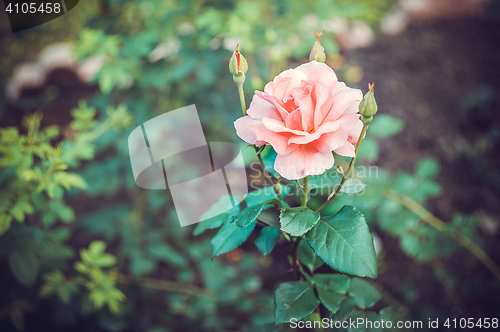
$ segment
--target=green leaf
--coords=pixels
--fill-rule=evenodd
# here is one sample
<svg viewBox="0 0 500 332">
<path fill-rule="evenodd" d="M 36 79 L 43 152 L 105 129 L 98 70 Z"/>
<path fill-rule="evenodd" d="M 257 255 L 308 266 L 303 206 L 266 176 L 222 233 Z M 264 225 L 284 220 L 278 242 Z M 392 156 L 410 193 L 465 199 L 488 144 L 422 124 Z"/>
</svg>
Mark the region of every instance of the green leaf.
<svg viewBox="0 0 500 332">
<path fill-rule="evenodd" d="M 371 163 L 375 162 L 378 158 L 379 154 L 379 146 L 378 142 L 374 139 L 369 137 L 367 137 L 363 140 L 362 144 L 359 149 L 358 153 L 357 158 L 361 160 L 365 160 Z"/>
<path fill-rule="evenodd" d="M 106 248 L 106 244 L 105 242 L 96 240 L 96 241 L 91 242 L 88 249 L 89 254 L 93 256 L 94 257 L 96 257 L 102 254 Z"/>
<path fill-rule="evenodd" d="M 208 229 L 214 229 L 218 228 L 224 223 L 228 221 L 233 215 L 229 213 L 223 213 L 221 214 L 213 217 L 199 222 L 193 232 L 195 236 L 199 235 L 203 233 Z"/>
<path fill-rule="evenodd" d="M 299 244 L 298 253 L 298 257 L 300 262 L 309 269 L 309 271 L 313 272 L 324 264 L 324 262 L 320 259 L 318 257 L 314 252 L 312 248 L 308 245 L 306 241 L 301 241 Z"/>
<path fill-rule="evenodd" d="M 380 114 L 375 116 L 374 117 L 373 121 L 370 125 L 368 131 L 372 136 L 380 138 L 387 138 L 395 135 L 401 132 L 404 128 L 404 121 L 386 114 Z"/>
<path fill-rule="evenodd" d="M 151 255 L 152 256 L 157 259 L 160 259 L 177 266 L 185 266 L 186 262 L 186 258 L 166 244 L 163 243 L 158 245 L 148 248 Z"/>
<path fill-rule="evenodd" d="M 313 211 L 306 207 L 298 207 L 294 208 L 289 208 L 281 210 L 280 219 L 281 229 L 287 233 L 293 236 L 301 236 L 313 228 L 318 222 L 320 218 L 320 214 Z"/>
<path fill-rule="evenodd" d="M 350 279 L 348 276 L 339 274 L 314 274 L 314 279 L 319 298 L 324 305 L 334 314 L 339 310 L 341 302 L 346 298 L 346 294 L 349 288 L 350 283 Z"/>
<path fill-rule="evenodd" d="M 259 236 L 255 239 L 255 243 L 257 247 L 261 253 L 267 256 L 273 249 L 277 240 L 279 239 L 280 235 L 279 231 L 276 227 L 272 226 L 267 226 L 262 229 Z"/>
<path fill-rule="evenodd" d="M 340 272 L 363 277 L 366 276 L 373 278 L 377 278 L 377 263 L 373 240 L 363 215 L 352 206 L 344 206 L 337 214 L 325 217 L 312 229 L 306 234 L 306 239 L 317 255 L 326 263 L 334 269 Z"/>
<path fill-rule="evenodd" d="M 24 211 L 21 206 L 17 205 L 15 205 L 10 211 L 15 220 L 16 220 L 19 222 L 24 222 L 25 215 Z"/>
<path fill-rule="evenodd" d="M 351 316 L 355 309 L 355 302 L 353 298 L 349 297 L 347 297 L 342 301 L 338 310 L 331 318 L 335 321 L 344 321 Z"/>
<path fill-rule="evenodd" d="M 84 179 L 80 175 L 72 173 L 62 172 L 57 172 L 54 176 L 54 182 L 63 186 L 66 190 L 70 190 L 72 188 L 70 187 L 74 187 L 85 190 L 88 186 Z"/>
<path fill-rule="evenodd" d="M 351 280 L 348 276 L 340 274 L 315 274 L 314 279 L 315 283 L 320 286 L 331 291 L 341 294 L 346 294 L 350 288 L 350 284 Z"/>
<path fill-rule="evenodd" d="M 12 216 L 4 214 L 0 214 L 0 236 L 4 234 L 9 229 L 13 218 L 12 217 Z"/>
<path fill-rule="evenodd" d="M 226 222 L 215 236 L 210 242 L 213 250 L 212 254 L 212 258 L 214 257 L 230 251 L 236 248 L 244 242 L 249 236 L 255 227 L 256 221 L 253 221 L 250 225 L 245 228 L 239 227 L 233 222 Z"/>
<path fill-rule="evenodd" d="M 334 314 L 339 310 L 341 302 L 347 297 L 343 294 L 336 293 L 320 286 L 317 286 L 316 288 L 319 298 L 324 305 Z"/>
<path fill-rule="evenodd" d="M 267 186 L 248 193 L 245 199 L 247 206 L 254 206 L 265 203 L 273 199 L 278 199 L 277 195 L 272 187 L 273 186 Z"/>
<path fill-rule="evenodd" d="M 28 286 L 32 285 L 36 278 L 38 274 L 39 268 L 39 261 L 37 257 L 35 252 L 26 250 L 20 250 L 14 249 L 9 253 L 8 258 L 9 266 L 11 271 L 16 279 L 23 284 Z"/>
<path fill-rule="evenodd" d="M 155 267 L 155 262 L 149 259 L 148 259 L 140 254 L 136 254 L 131 257 L 132 259 L 131 263 L 130 268 L 131 273 L 136 277 L 139 277 L 147 274 L 153 271 Z"/>
<path fill-rule="evenodd" d="M 421 177 L 424 178 L 432 178 L 436 177 L 439 172 L 440 166 L 437 160 L 435 159 L 427 158 L 429 159 L 423 159 L 418 162 L 416 168 L 416 174 Z"/>
<path fill-rule="evenodd" d="M 356 304 L 359 308 L 363 309 L 368 308 L 372 306 L 381 298 L 381 294 L 377 290 L 375 287 L 365 280 L 358 278 L 352 278 L 351 283 L 349 291 L 349 295 L 354 298 Z"/>
<path fill-rule="evenodd" d="M 115 265 L 116 263 L 116 257 L 110 254 L 104 254 L 94 259 L 93 263 L 99 267 L 110 267 Z"/>
<path fill-rule="evenodd" d="M 257 205 L 251 206 L 250 206 L 241 211 L 239 214 L 235 216 L 233 220 L 236 224 L 238 226 L 244 228 L 248 227 L 252 222 L 256 221 L 256 219 L 262 210 L 263 210 L 266 203 L 265 203 Z"/>
<path fill-rule="evenodd" d="M 287 282 L 279 285 L 275 292 L 275 320 L 276 324 L 283 323 L 289 323 L 292 318 L 295 318 L 299 320 L 307 316 L 313 312 L 319 304 L 319 301 L 314 293 L 313 285 L 305 281 L 296 281 L 292 282 Z"/>
<path fill-rule="evenodd" d="M 344 184 L 339 192 L 349 194 L 355 194 L 360 192 L 363 191 L 366 186 L 367 185 L 360 180 L 358 179 L 348 179 Z"/>
<path fill-rule="evenodd" d="M 219 201 L 212 205 L 210 209 L 201 216 L 201 220 L 196 227 L 193 232 L 194 235 L 200 235 L 208 229 L 213 229 L 218 228 L 224 223 L 228 221 L 231 217 L 235 215 L 239 212 L 240 206 L 229 206 L 227 197 L 230 197 L 227 195 L 223 195 L 219 200 Z M 227 211 L 207 219 L 203 216 L 212 215 L 217 212 L 222 211 Z M 234 201 L 239 201 L 239 199 L 235 198 Z"/>
</svg>

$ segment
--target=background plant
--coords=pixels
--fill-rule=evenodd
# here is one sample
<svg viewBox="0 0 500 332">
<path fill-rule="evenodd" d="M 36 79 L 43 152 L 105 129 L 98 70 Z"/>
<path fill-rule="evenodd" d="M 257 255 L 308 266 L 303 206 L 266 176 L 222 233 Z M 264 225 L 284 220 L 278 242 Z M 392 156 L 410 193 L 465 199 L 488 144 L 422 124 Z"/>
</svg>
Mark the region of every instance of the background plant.
<svg viewBox="0 0 500 332">
<path fill-rule="evenodd" d="M 34 60 L 42 45 L 63 40 L 72 42 L 77 56 L 82 60 L 97 56 L 107 61 L 91 83 L 93 90 L 70 96 L 61 84 L 55 89 L 51 84 L 33 92 L 27 91 L 16 101 L 7 100 L 1 93 L 2 127 L 8 140 L 13 129 L 27 142 L 28 132 L 21 119 L 38 111 L 44 113 L 37 136 L 51 148 L 32 143 L 46 158 L 35 155 L 32 166 L 21 160 L 9 164 L 10 153 L 2 151 L 2 190 L 8 197 L 1 223 L 7 229 L 0 239 L 2 272 L 0 311 L 2 331 L 23 328 L 31 330 L 43 324 L 55 330 L 130 330 L 153 331 L 240 330 L 273 329 L 274 290 L 279 281 L 293 281 L 288 262 L 276 257 L 286 257 L 290 247 L 281 240 L 267 257 L 259 253 L 257 249 L 270 250 L 262 237 L 257 247 L 253 244 L 258 232 L 240 247 L 213 260 L 210 241 L 218 231 L 209 229 L 195 238 L 190 228 L 180 229 L 168 195 L 136 188 L 130 173 L 126 142 L 129 130 L 158 114 L 193 103 L 197 105 L 208 139 L 237 141 L 230 128 L 240 113 L 232 79 L 227 74 L 227 60 L 236 43 L 241 43 L 250 64 L 245 93 L 249 95 L 282 70 L 306 60 L 314 39 L 310 30 L 325 28 L 333 17 L 367 21 L 376 28 L 382 14 L 391 7 L 393 1 L 327 1 L 304 5 L 301 1 L 267 2 L 186 2 L 93 1 L 79 4 L 71 21 L 65 17 L 13 37 L 7 29 L 2 35 L 2 86 L 6 86 L 15 63 Z M 411 211 L 385 197 L 387 187 L 429 208 L 428 200 L 441 194 L 437 180 L 439 163 L 431 160 L 427 171 L 403 172 L 395 168 L 390 172 L 379 169 L 378 177 L 361 178 L 367 186 L 363 196 L 340 195 L 324 212 L 336 212 L 345 204 L 355 205 L 364 215 L 372 232 L 384 238 L 384 247 L 377 257 L 379 273 L 383 275 L 395 262 L 386 247 L 400 245 L 403 253 L 415 261 L 410 265 L 434 288 L 445 288 L 448 295 L 473 304 L 476 312 L 491 313 L 493 306 L 477 304 L 475 297 L 485 286 L 493 292 L 499 287 L 494 277 L 460 275 L 452 263 L 472 255 L 453 239 L 424 223 Z M 87 249 L 95 240 L 107 242 L 106 252 L 116 257 L 116 265 L 98 267 L 105 281 L 126 296 L 118 305 L 119 314 L 112 314 L 106 302 L 100 310 L 89 298 L 90 291 L 85 284 L 91 277 L 73 268 L 80 249 Z M 420 302 L 417 296 L 427 290 L 409 281 L 392 293 L 377 283 L 374 287 L 383 297 L 367 311 L 382 315 L 381 309 L 391 303 L 398 315 L 408 313 L 405 319 L 447 316 L 434 302 Z M 403 126 L 400 120 L 379 114 L 372 124 L 359 156 L 359 166 L 377 161 L 378 144 L 386 144 L 388 136 L 398 139 Z M 56 164 L 67 164 L 68 170 L 53 169 L 85 182 L 86 190 L 62 181 L 57 183 L 53 199 L 44 188 L 41 203 L 36 205 L 33 193 L 52 163 L 48 153 L 58 151 L 59 142 L 63 148 Z M 459 215 L 454 224 L 457 229 L 480 245 L 484 242 L 477 229 L 479 216 Z M 108 123 L 107 107 L 117 110 L 122 104 L 135 119 L 124 131 L 114 131 L 121 125 Z M 30 287 L 23 284 L 10 267 L 10 261 L 27 262 L 35 276 Z M 94 109 L 88 129 L 71 126 L 73 108 Z M 323 44 L 331 59 L 338 51 L 333 32 L 325 31 Z M 321 263 L 308 258 L 303 241 L 299 251 L 306 273 Z M 18 170 L 33 170 L 39 166 L 42 178 L 27 180 Z M 53 293 L 41 299 L 40 292 L 47 284 L 54 285 Z M 55 124 L 60 126 L 58 138 L 47 141 L 53 129 L 48 129 Z M 85 131 L 97 135 L 88 142 L 74 132 Z M 15 141 L 1 142 L 9 149 L 22 150 Z M 316 209 L 325 199 L 312 197 L 309 205 Z M 273 159 L 273 151 L 262 151 L 264 163 Z M 314 275 L 332 272 L 324 264 Z M 342 75 L 349 72 L 350 64 L 337 71 Z M 81 98 L 87 99 L 87 106 L 76 106 Z M 246 149 L 249 164 L 253 161 L 251 149 Z"/>
</svg>

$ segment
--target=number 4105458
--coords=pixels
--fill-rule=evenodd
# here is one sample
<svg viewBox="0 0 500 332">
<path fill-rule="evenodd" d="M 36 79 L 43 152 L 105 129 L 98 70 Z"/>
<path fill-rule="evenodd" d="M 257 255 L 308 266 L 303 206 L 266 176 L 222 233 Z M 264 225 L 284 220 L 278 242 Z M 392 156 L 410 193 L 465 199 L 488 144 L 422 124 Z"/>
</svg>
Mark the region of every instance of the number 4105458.
<svg viewBox="0 0 500 332">
<path fill-rule="evenodd" d="M 61 3 L 20 3 L 22 4 L 17 3 L 13 4 L 9 3 L 6 9 L 7 13 L 16 13 L 14 14 L 22 13 L 26 14 L 31 13 L 31 14 L 38 13 L 44 13 L 48 14 L 55 13 L 61 13 Z"/>
<path fill-rule="evenodd" d="M 467 328 L 498 328 L 499 324 L 499 318 L 494 318 L 490 319 L 490 318 L 479 319 L 469 318 L 468 319 L 464 318 L 457 319 L 457 318 L 452 319 L 448 318 L 443 325 L 448 328 L 453 328 L 455 329 L 459 327 L 462 329 Z"/>
</svg>

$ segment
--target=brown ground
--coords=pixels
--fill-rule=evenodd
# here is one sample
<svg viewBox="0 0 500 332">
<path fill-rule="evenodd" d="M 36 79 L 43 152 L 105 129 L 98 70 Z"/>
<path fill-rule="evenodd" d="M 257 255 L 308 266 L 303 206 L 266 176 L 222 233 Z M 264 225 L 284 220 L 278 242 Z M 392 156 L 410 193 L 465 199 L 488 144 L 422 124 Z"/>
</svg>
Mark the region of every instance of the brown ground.
<svg viewBox="0 0 500 332">
<path fill-rule="evenodd" d="M 498 229 L 500 210 L 500 190 L 498 170 L 500 163 L 500 146 L 497 132 L 500 127 L 500 101 L 497 96 L 500 89 L 500 20 L 497 13 L 497 17 L 448 18 L 411 24 L 406 31 L 396 37 L 379 36 L 374 45 L 369 48 L 349 51 L 344 54 L 347 60 L 362 67 L 365 73 L 361 86 L 365 88 L 368 82 L 376 82 L 376 95 L 380 111 L 405 120 L 406 126 L 404 132 L 392 139 L 382 140 L 380 157 L 377 163 L 382 167 L 395 171 L 401 170 L 412 171 L 417 161 L 425 157 L 438 158 L 442 166 L 438 181 L 443 187 L 443 195 L 431 201 L 431 209 L 436 216 L 448 222 L 455 213 L 481 214 L 485 226 L 479 231 L 485 240 L 484 247 L 496 262 L 500 262 L 500 249 Z M 438 305 L 445 312 L 456 313 L 460 297 L 452 299 L 447 292 L 438 285 L 428 282 L 430 266 L 418 266 L 399 251 L 398 240 L 384 237 L 384 248 L 393 263 L 379 280 L 387 290 L 396 292 L 405 281 L 415 283 L 421 291 L 420 300 Z M 445 261 L 446 268 L 459 279 L 457 288 L 463 285 L 462 281 L 476 278 L 495 279 L 472 254 L 462 253 Z M 475 303 L 465 303 L 465 317 L 486 317 L 488 312 L 500 303 L 498 294 L 491 294 L 485 284 L 483 294 L 478 294 Z M 465 110 L 464 98 L 472 93 L 485 90 L 491 92 L 491 97 Z M 494 223 L 485 223 L 486 218 Z"/>
</svg>

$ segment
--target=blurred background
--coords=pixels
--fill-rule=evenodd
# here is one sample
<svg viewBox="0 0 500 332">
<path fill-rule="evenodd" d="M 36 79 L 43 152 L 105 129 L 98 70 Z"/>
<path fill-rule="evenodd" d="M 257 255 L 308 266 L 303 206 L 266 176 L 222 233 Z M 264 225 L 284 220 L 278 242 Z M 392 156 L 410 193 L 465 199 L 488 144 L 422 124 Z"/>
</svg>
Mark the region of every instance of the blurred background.
<svg viewBox="0 0 500 332">
<path fill-rule="evenodd" d="M 278 283 L 293 279 L 287 259 L 291 249 L 282 241 L 269 256 L 263 256 L 253 244 L 254 235 L 239 248 L 212 260 L 210 241 L 216 230 L 193 236 L 194 225 L 180 228 L 169 191 L 145 190 L 135 186 L 128 155 L 127 136 L 135 127 L 160 114 L 195 103 L 208 141 L 232 141 L 246 148 L 235 134 L 233 123 L 241 114 L 236 86 L 228 70 L 228 60 L 238 42 L 250 66 L 244 86 L 248 105 L 255 89 L 259 90 L 279 72 L 307 61 L 316 29 L 325 30 L 321 41 L 327 53 L 327 62 L 346 84 L 366 91 L 368 83 L 374 82 L 379 111 L 361 150 L 360 166 L 377 166 L 375 173 L 357 175 L 368 185 L 363 195 L 342 195 L 328 210 L 334 212 L 347 203 L 363 211 L 376 240 L 379 274 L 376 285 L 401 321 L 455 318 L 498 318 L 500 287 L 500 172 L 500 2 L 483 0 L 421 0 L 235 1 L 231 0 L 147 1 L 85 0 L 63 16 L 35 28 L 13 34 L 5 10 L 0 13 L 0 325 L 0 331 L 287 331 L 285 326 L 274 327 L 273 292 Z M 263 186 L 265 180 L 251 167 L 247 176 Z M 313 196 L 311 206 L 319 206 L 326 197 Z M 416 210 L 405 207 L 405 198 L 418 203 Z M 424 207 L 445 224 L 422 214 Z M 253 160 L 250 151 L 244 150 L 248 166 Z"/>
</svg>

